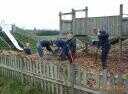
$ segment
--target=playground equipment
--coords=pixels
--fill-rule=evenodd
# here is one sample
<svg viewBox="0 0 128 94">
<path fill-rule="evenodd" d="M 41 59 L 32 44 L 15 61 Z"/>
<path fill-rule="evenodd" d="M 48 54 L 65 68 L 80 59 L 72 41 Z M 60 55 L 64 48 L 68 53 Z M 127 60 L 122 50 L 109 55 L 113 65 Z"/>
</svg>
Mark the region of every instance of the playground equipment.
<svg viewBox="0 0 128 94">
<path fill-rule="evenodd" d="M 94 34 L 94 30 L 96 29 L 99 30 L 103 30 L 103 29 L 107 31 L 108 32 L 110 36 L 110 40 L 123 38 L 127 38 L 128 36 L 128 18 L 126 17 L 122 17 L 127 14 L 123 14 L 123 6 L 121 3 L 120 8 L 120 14 L 118 15 L 109 16 L 95 17 L 88 17 L 88 7 L 85 7 L 85 9 L 78 10 L 72 9 L 72 11 L 68 13 L 61 13 L 61 12 L 59 13 L 60 29 L 61 35 L 62 35 L 66 34 L 71 33 L 75 36 L 77 35 L 78 36 L 82 35 L 81 38 L 83 37 L 87 37 L 84 39 L 88 41 L 87 38 L 91 41 L 88 42 L 91 42 L 93 40 L 97 41 L 96 36 L 96 34 Z M 83 18 L 77 18 L 76 15 L 77 12 L 83 12 L 85 13 L 85 17 Z M 64 21 L 63 16 L 68 16 L 66 15 L 70 15 L 72 16 L 71 20 L 65 20 Z"/>
<path fill-rule="evenodd" d="M 6 26 L 2 27 L 2 29 L 1 33 L 5 33 L 4 34 L 6 37 L 7 38 L 10 40 L 14 47 L 18 50 L 23 51 L 23 48 L 20 47 L 17 41 L 13 36 L 11 33 L 8 25 L 4 25 Z"/>
</svg>

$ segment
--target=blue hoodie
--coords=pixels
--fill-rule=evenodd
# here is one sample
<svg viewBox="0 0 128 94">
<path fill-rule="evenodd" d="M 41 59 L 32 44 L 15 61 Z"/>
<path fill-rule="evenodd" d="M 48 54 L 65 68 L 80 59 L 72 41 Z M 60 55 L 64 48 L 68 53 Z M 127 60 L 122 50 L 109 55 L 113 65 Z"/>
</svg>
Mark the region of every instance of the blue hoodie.
<svg viewBox="0 0 128 94">
<path fill-rule="evenodd" d="M 109 34 L 108 36 L 108 33 L 105 31 L 100 31 L 100 34 L 98 36 L 99 40 L 98 45 L 99 48 L 100 46 L 102 50 L 105 49 L 110 49 Z"/>
<path fill-rule="evenodd" d="M 57 40 L 55 43 L 57 47 L 61 48 L 62 49 L 62 53 L 60 54 L 67 55 L 68 55 L 69 49 L 68 45 L 67 45 L 66 41 L 62 40 Z"/>
</svg>

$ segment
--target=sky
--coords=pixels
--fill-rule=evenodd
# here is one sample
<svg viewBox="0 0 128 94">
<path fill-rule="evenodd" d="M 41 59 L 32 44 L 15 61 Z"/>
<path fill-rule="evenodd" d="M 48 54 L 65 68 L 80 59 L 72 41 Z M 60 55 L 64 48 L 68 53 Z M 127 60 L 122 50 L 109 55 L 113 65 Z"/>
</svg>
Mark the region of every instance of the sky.
<svg viewBox="0 0 128 94">
<path fill-rule="evenodd" d="M 63 12 L 70 12 L 72 8 L 77 9 L 82 9 L 86 7 L 84 6 L 88 6 L 88 12 L 90 17 L 102 16 L 117 15 L 119 14 L 119 6 L 120 4 L 124 4 L 124 13 L 127 14 L 128 14 L 128 0 L 0 0 L 0 22 L 2 23 L 13 24 L 17 24 L 15 25 L 25 29 L 32 29 L 35 27 L 38 29 L 55 29 L 59 30 L 59 17 L 58 15 L 60 11 Z M 81 16 L 83 16 L 82 13 Z"/>
</svg>

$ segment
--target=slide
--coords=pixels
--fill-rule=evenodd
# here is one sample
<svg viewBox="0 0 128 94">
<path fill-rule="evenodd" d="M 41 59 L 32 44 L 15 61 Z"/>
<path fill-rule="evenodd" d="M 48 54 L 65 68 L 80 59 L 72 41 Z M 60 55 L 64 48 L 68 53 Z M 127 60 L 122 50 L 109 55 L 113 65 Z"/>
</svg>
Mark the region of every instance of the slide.
<svg viewBox="0 0 128 94">
<path fill-rule="evenodd" d="M 17 49 L 21 51 L 23 51 L 23 48 L 20 47 L 17 41 L 12 34 L 11 35 L 10 28 L 8 26 L 4 26 L 3 28 L 2 26 L 2 32 L 4 32 L 9 39 L 15 47 Z"/>
</svg>

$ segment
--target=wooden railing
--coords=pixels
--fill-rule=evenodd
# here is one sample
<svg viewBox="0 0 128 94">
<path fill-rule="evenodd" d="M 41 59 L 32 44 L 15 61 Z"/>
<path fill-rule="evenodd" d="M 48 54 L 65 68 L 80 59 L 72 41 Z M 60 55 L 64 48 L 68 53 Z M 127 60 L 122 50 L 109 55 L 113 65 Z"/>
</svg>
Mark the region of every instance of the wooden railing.
<svg viewBox="0 0 128 94">
<path fill-rule="evenodd" d="M 71 87 L 71 66 L 69 62 L 67 61 L 61 61 L 57 59 L 50 55 L 49 58 L 50 58 L 49 60 L 45 58 L 37 58 L 34 60 L 31 59 L 31 56 L 27 56 L 22 53 L 12 52 L 8 52 L 4 51 L 6 52 L 1 52 L 0 57 L 0 75 L 3 76 L 13 79 L 15 79 L 18 81 L 22 81 L 22 83 L 28 84 L 33 86 L 42 88 L 46 90 L 48 90 L 48 92 L 53 92 L 51 93 L 45 93 L 48 94 L 72 94 Z M 99 92 L 103 86 L 104 83 L 101 75 L 98 75 L 98 73 L 92 72 L 81 67 L 81 65 L 77 64 L 75 75 L 76 80 L 75 78 L 74 88 L 75 92 L 78 92 L 75 94 L 85 94 L 89 92 L 92 94 L 100 94 L 100 92 Z M 79 93 L 82 91 L 84 93 Z M 114 93 L 109 93 L 112 94 L 116 94 Z M 48 57 L 48 56 L 49 55 L 45 56 Z"/>
</svg>

